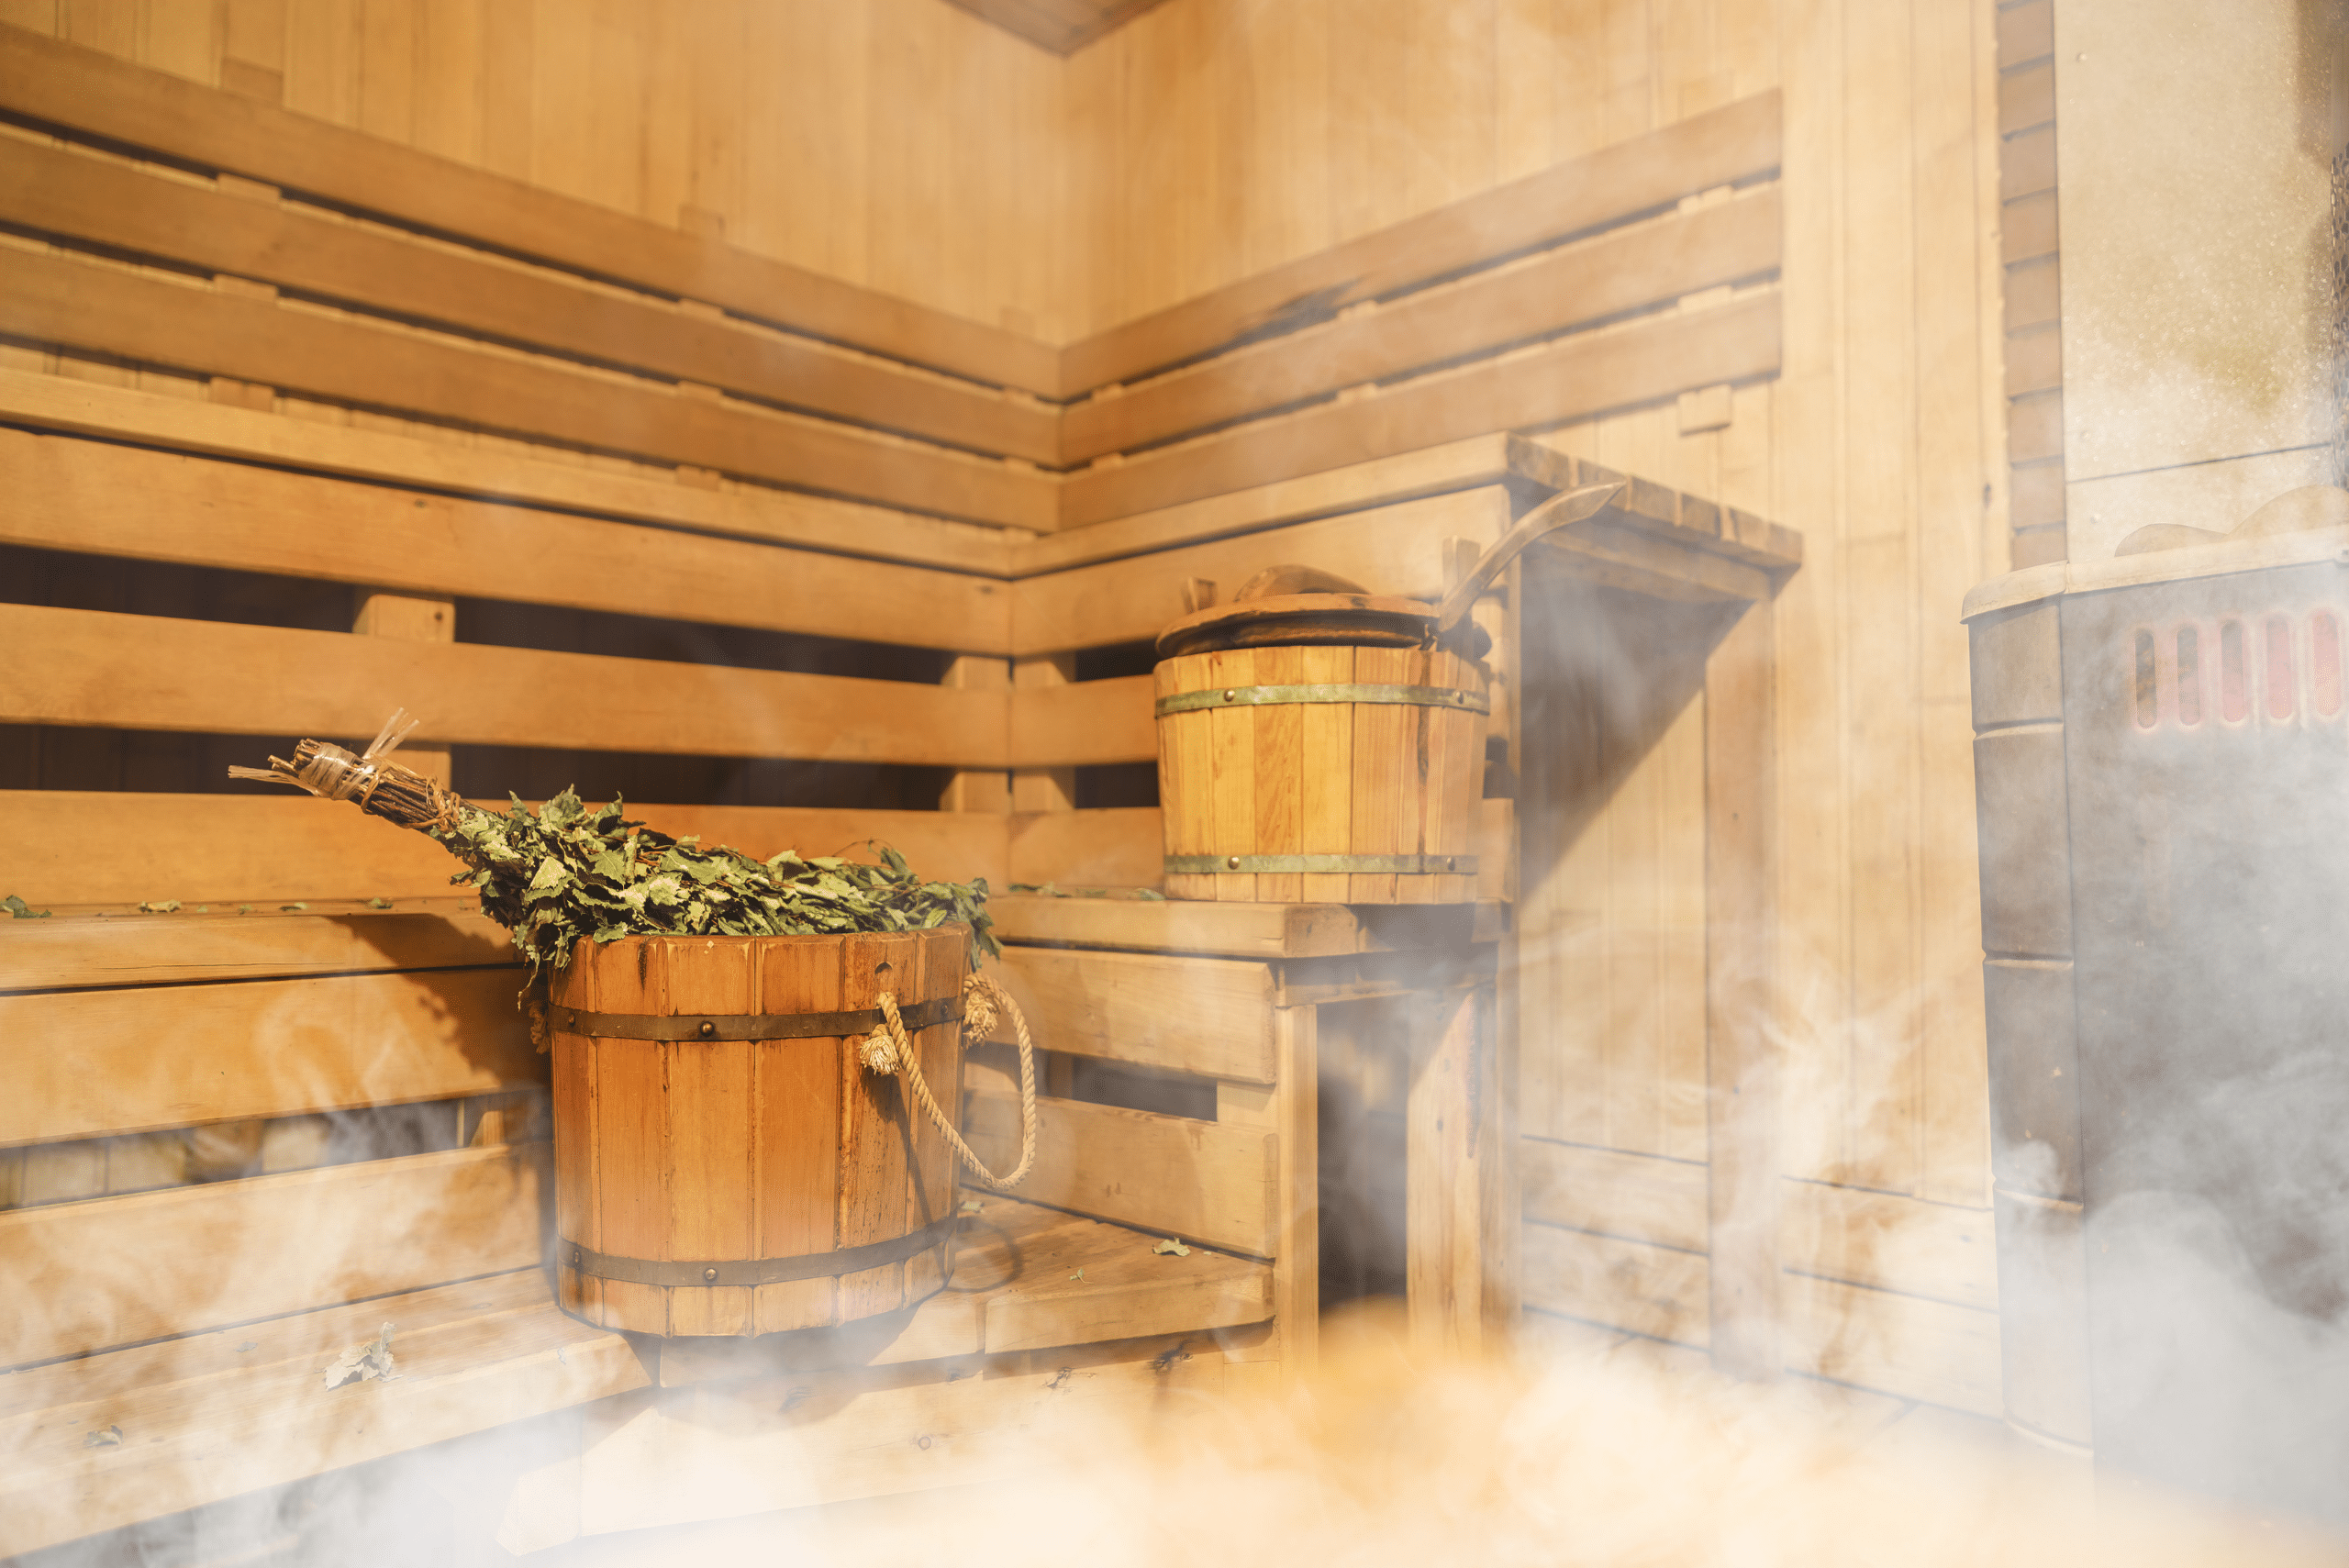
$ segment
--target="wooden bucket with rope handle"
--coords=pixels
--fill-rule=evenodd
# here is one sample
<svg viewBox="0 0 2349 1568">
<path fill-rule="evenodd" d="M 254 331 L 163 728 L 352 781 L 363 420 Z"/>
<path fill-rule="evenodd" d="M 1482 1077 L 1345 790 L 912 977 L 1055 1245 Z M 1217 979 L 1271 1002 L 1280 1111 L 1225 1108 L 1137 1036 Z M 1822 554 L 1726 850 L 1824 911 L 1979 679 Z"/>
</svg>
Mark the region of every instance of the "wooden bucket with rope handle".
<svg viewBox="0 0 2349 1568">
<path fill-rule="evenodd" d="M 1035 1139 L 1033 1050 L 1024 1021 L 995 983 L 970 971 L 970 929 L 959 924 L 901 933 L 762 937 L 647 936 L 579 944 L 571 964 L 555 976 L 546 1021 L 551 1043 L 559 1300 L 567 1311 L 603 1327 L 663 1336 L 745 1336 L 836 1325 L 897 1310 L 937 1292 L 952 1272 L 958 1159 L 993 1185 L 1016 1184 L 1032 1164 Z M 997 1009 L 1012 1017 L 1019 1046 L 1024 1136 L 1019 1166 L 999 1178 L 985 1171 L 955 1131 L 964 1026 L 983 1040 Z"/>
</svg>

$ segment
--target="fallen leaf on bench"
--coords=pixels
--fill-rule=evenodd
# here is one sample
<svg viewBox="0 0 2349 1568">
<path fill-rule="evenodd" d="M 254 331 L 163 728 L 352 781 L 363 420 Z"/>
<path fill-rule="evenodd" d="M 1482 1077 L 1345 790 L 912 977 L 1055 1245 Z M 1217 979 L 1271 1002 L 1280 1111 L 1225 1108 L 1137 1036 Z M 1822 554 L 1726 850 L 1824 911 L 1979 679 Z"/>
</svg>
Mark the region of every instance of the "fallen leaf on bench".
<svg viewBox="0 0 2349 1568">
<path fill-rule="evenodd" d="M 308 910 L 308 905 L 305 902 L 296 902 L 279 906 L 282 912 L 297 912 Z"/>
<path fill-rule="evenodd" d="M 384 1324 L 377 1339 L 368 1343 L 351 1347 L 322 1373 L 327 1389 L 338 1388 L 348 1383 L 370 1378 L 379 1381 L 389 1381 L 393 1376 L 394 1355 L 390 1346 L 395 1325 L 387 1322 Z"/>
<path fill-rule="evenodd" d="M 1162 1240 L 1152 1250 L 1153 1254 L 1185 1257 L 1190 1255 L 1191 1250 L 1178 1239 Z"/>
<path fill-rule="evenodd" d="M 965 1197 L 961 1202 L 958 1212 L 964 1215 L 976 1215 L 983 1211 L 984 1206 L 981 1201 L 972 1197 Z"/>
<path fill-rule="evenodd" d="M 123 1435 L 118 1426 L 109 1425 L 86 1433 L 83 1446 L 91 1448 L 119 1446 L 123 1443 Z"/>
<path fill-rule="evenodd" d="M 140 912 L 152 913 L 169 913 L 178 911 L 182 906 L 181 902 L 176 900 L 161 900 L 163 901 L 142 902 L 136 906 Z"/>
<path fill-rule="evenodd" d="M 378 896 L 367 900 L 367 907 L 381 910 L 387 910 L 394 907 L 393 901 Z"/>
<path fill-rule="evenodd" d="M 12 918 L 49 918 L 52 911 L 45 910 L 35 911 L 20 896 L 11 894 L 0 902 L 0 906 L 6 907 Z"/>
</svg>

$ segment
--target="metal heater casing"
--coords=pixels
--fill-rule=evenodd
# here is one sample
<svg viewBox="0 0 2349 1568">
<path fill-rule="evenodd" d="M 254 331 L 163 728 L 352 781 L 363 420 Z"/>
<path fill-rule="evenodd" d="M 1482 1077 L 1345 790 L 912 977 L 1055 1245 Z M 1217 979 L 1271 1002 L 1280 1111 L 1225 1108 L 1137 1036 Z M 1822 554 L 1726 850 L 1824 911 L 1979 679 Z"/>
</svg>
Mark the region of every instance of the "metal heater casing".
<svg viewBox="0 0 2349 1568">
<path fill-rule="evenodd" d="M 2009 1419 L 2038 1435 L 2094 1449 L 2099 1465 L 2263 1507 L 2349 1519 L 2349 533 L 2333 530 L 2020 571 L 1968 596 L 2004 1366 Z"/>
</svg>

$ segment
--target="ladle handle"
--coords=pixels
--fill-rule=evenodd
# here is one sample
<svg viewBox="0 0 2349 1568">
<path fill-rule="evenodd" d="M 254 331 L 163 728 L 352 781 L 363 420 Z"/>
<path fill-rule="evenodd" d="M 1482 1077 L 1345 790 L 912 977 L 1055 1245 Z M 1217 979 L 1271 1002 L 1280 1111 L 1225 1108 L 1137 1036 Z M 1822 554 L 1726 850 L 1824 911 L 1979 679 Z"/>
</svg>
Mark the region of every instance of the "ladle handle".
<svg viewBox="0 0 2349 1568">
<path fill-rule="evenodd" d="M 1435 634 L 1440 640 L 1457 626 L 1492 579 L 1529 545 L 1553 530 L 1590 517 L 1613 501 L 1625 488 L 1626 481 L 1617 480 L 1574 489 L 1555 495 L 1531 510 L 1481 556 L 1468 574 L 1445 595 L 1438 607 Z"/>
</svg>

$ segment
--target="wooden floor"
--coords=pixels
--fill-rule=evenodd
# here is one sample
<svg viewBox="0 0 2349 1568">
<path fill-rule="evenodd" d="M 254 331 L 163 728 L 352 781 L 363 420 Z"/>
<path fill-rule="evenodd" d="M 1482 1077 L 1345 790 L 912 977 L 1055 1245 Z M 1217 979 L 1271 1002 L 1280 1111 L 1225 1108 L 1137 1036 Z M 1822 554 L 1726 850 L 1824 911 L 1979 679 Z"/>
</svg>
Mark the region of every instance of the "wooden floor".
<svg viewBox="0 0 2349 1568">
<path fill-rule="evenodd" d="M 965 1219 L 953 1281 L 916 1308 L 848 1329 L 739 1340 L 633 1340 L 562 1314 L 540 1270 L 532 1269 L 30 1368 L 0 1380 L 0 1554 L 11 1554 L 652 1385 L 1080 1344 L 1257 1323 L 1272 1315 L 1271 1264 L 1194 1247 L 1186 1256 L 1152 1251 L 1162 1237 L 989 1195 Z M 373 1339 L 384 1322 L 394 1323 L 395 1378 L 326 1388 L 320 1373 L 348 1347 Z"/>
</svg>

